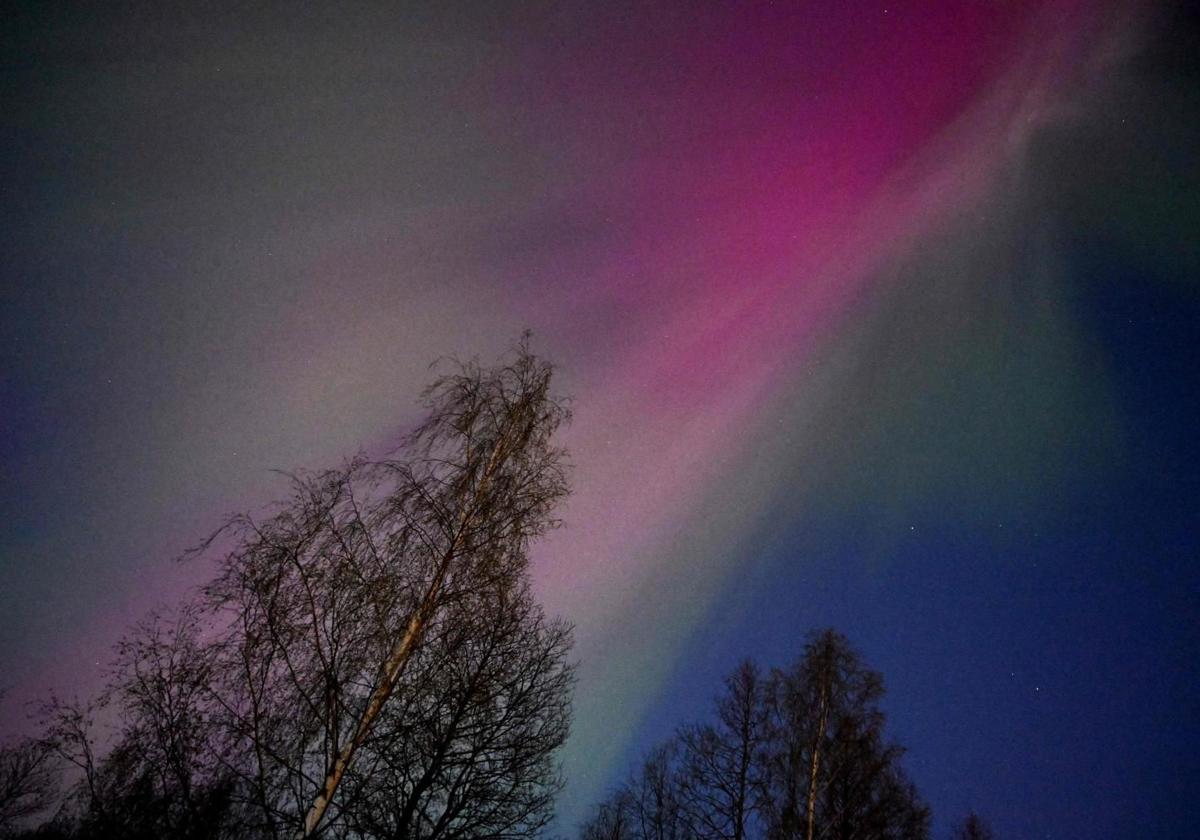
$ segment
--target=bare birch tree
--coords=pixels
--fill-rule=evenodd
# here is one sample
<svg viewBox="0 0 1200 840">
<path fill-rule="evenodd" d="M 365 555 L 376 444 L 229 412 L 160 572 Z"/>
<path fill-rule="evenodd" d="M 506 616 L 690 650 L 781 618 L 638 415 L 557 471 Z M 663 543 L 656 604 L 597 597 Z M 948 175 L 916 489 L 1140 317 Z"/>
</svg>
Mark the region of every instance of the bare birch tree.
<svg viewBox="0 0 1200 840">
<path fill-rule="evenodd" d="M 929 813 L 899 764 L 904 749 L 884 739 L 884 716 L 878 705 L 884 689 L 880 675 L 866 667 L 842 634 L 829 630 L 811 635 L 799 659 L 788 669 L 773 669 L 765 679 L 751 662 L 744 662 L 727 678 L 716 708 L 716 722 L 682 727 L 672 743 L 651 753 L 641 773 L 632 777 L 599 806 L 580 834 L 586 840 L 643 840 L 648 837 L 680 836 L 702 840 L 745 840 L 762 837 L 784 840 L 928 840 Z"/>
<path fill-rule="evenodd" d="M 207 837 L 506 838 L 531 837 L 548 823 L 561 776 L 553 755 L 568 734 L 572 680 L 570 626 L 546 618 L 530 596 L 527 571 L 529 543 L 557 525 L 553 509 L 567 493 L 565 454 L 551 440 L 569 412 L 550 390 L 552 368 L 529 352 L 527 335 L 511 358 L 495 367 L 456 363 L 423 394 L 427 417 L 386 459 L 355 458 L 340 469 L 294 475 L 289 497 L 263 516 L 234 515 L 195 552 L 219 552 L 216 575 L 173 615 L 152 615 L 119 644 L 109 686 L 94 704 L 48 702 L 40 752 L 15 751 L 1 755 L 13 792 L 0 814 L 23 814 L 36 803 L 42 755 L 70 769 L 75 782 L 54 829 L 61 837 Z"/>
<path fill-rule="evenodd" d="M 839 840 L 858 837 L 915 839 L 927 837 L 929 813 L 898 764 L 903 749 L 883 739 L 884 716 L 878 705 L 884 693 L 881 675 L 865 667 L 845 637 L 831 629 L 812 636 L 799 660 L 790 669 L 773 671 L 767 696 L 767 742 L 764 765 L 765 793 L 763 801 L 768 837 L 790 840 L 795 838 Z"/>
<path fill-rule="evenodd" d="M 513 593 L 488 593 L 458 601 L 428 628 L 426 642 L 415 655 L 393 701 L 383 713 L 375 734 L 364 744 L 357 765 L 346 775 L 343 808 L 352 835 L 367 837 L 419 837 L 428 840 L 532 837 L 549 822 L 562 780 L 553 756 L 568 734 L 569 701 L 573 670 L 566 660 L 571 634 L 565 623 L 548 621 L 523 588 Z"/>
<path fill-rule="evenodd" d="M 456 604 L 488 592 L 492 598 L 514 591 L 525 577 L 529 542 L 557 524 L 552 511 L 567 492 L 563 451 L 552 444 L 553 434 L 569 415 L 550 390 L 552 367 L 534 357 L 524 341 L 512 361 L 491 369 L 467 362 L 436 381 L 425 393 L 426 420 L 405 439 L 395 458 L 377 461 L 354 460 L 345 469 L 295 477 L 293 496 L 274 516 L 262 521 L 249 516 L 234 517 L 216 538 L 234 542 L 205 598 L 221 630 L 215 653 L 216 699 L 232 739 L 231 764 L 256 802 L 267 834 L 287 833 L 297 813 L 304 815 L 295 833 L 308 837 L 343 810 L 336 799 L 341 784 L 375 731 L 431 627 Z"/>
</svg>

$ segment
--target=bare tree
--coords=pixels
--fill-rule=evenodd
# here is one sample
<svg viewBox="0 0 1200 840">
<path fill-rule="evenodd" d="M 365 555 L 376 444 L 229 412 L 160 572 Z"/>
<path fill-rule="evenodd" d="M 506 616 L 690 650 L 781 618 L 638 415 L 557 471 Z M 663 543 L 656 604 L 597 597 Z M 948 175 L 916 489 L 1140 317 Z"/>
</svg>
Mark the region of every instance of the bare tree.
<svg viewBox="0 0 1200 840">
<path fill-rule="evenodd" d="M 556 525 L 552 510 L 567 492 L 563 452 L 550 439 L 569 414 L 550 392 L 551 367 L 535 358 L 524 341 L 512 362 L 488 370 L 474 363 L 458 365 L 425 393 L 428 419 L 406 438 L 396 458 L 378 461 L 354 460 L 343 469 L 294 477 L 292 498 L 266 521 L 238 515 L 209 542 L 232 541 L 217 578 L 205 591 L 205 601 L 218 629 L 212 646 L 215 717 L 230 736 L 222 754 L 261 819 L 258 829 L 271 836 L 289 832 L 312 835 L 329 819 L 342 820 L 349 804 L 338 801 L 338 791 L 384 720 L 406 726 L 388 712 L 426 638 L 459 605 L 481 598 L 499 604 L 525 580 L 528 543 Z"/>
<path fill-rule="evenodd" d="M 212 660 L 202 641 L 202 615 L 195 605 L 185 605 L 176 616 L 153 614 L 138 624 L 117 646 L 115 665 L 101 702 L 113 710 L 118 728 L 117 737 L 98 768 L 97 793 L 88 822 L 104 822 L 104 833 L 123 836 L 218 837 L 226 826 L 232 781 L 219 757 L 220 733 L 211 723 Z"/>
<path fill-rule="evenodd" d="M 653 750 L 643 764 L 640 774 L 635 778 L 630 787 L 639 837 L 643 840 L 682 840 L 690 835 L 680 797 L 680 773 L 678 765 L 678 742 L 672 741 Z"/>
<path fill-rule="evenodd" d="M 442 838 L 511 838 L 532 836 L 548 823 L 561 779 L 553 754 L 567 737 L 572 669 L 565 659 L 571 645 L 568 626 L 546 620 L 523 587 L 514 593 L 502 592 L 481 595 L 456 602 L 428 630 L 426 643 L 414 658 L 391 706 L 382 714 L 376 734 L 364 744 L 357 767 L 346 776 L 342 810 L 354 836 Z"/>
<path fill-rule="evenodd" d="M 172 805 L 170 823 L 175 835 L 191 833 L 183 828 L 198 823 L 209 789 L 220 784 L 218 765 L 211 753 L 213 730 L 209 723 L 208 703 L 211 679 L 211 662 L 201 643 L 200 616 L 194 608 L 186 607 L 172 620 L 153 614 L 118 645 L 116 670 L 108 693 L 120 706 L 125 725 L 122 740 L 137 752 L 138 758 L 152 775 L 154 792 Z"/>
<path fill-rule="evenodd" d="M 195 612 L 186 611 L 172 621 L 156 615 L 139 624 L 118 646 L 115 664 L 105 691 L 92 703 L 64 702 L 53 696 L 42 708 L 44 731 L 41 747 L 67 769 L 73 781 L 50 827 L 63 836 L 78 838 L 203 838 L 219 836 L 223 830 L 229 791 L 228 779 L 219 777 L 210 742 L 218 734 L 207 721 L 208 674 L 196 636 L 198 628 Z"/>
<path fill-rule="evenodd" d="M 215 577 L 173 616 L 153 615 L 120 643 L 109 686 L 95 704 L 48 702 L 41 754 L 23 749 L 3 756 L 15 782 L 6 813 L 25 813 L 38 796 L 22 792 L 48 755 L 77 777 L 55 830 L 72 837 L 412 837 L 531 837 L 548 822 L 561 777 L 553 754 L 567 737 L 571 680 L 569 626 L 546 619 L 528 592 L 527 553 L 531 541 L 557 525 L 553 509 L 567 492 L 565 455 L 551 440 L 569 412 L 550 390 L 552 368 L 529 352 L 527 335 L 511 358 L 495 367 L 456 363 L 423 394 L 428 416 L 386 459 L 355 458 L 340 469 L 293 475 L 291 496 L 264 516 L 234 515 L 195 552 L 221 551 Z"/>
<path fill-rule="evenodd" d="M 77 700 L 65 701 L 52 694 L 39 711 L 43 734 L 41 743 L 59 762 L 71 770 L 77 778 L 70 799 L 86 812 L 103 813 L 105 798 L 102 791 L 100 769 L 100 752 L 102 748 L 95 719 L 100 703 Z"/>
<path fill-rule="evenodd" d="M 680 792 L 694 836 L 702 840 L 745 840 L 758 808 L 757 793 L 760 786 L 759 760 L 764 732 L 764 685 L 757 666 L 748 660 L 743 662 L 725 679 L 725 692 L 716 702 L 716 723 L 687 726 L 680 731 L 681 757 L 682 766 Z"/>
<path fill-rule="evenodd" d="M 44 742 L 34 739 L 27 739 L 0 748 L 0 837 L 4 837 L 17 830 L 25 822 L 47 811 L 53 804 L 57 789 L 58 774 L 53 764 L 51 751 Z"/>
<path fill-rule="evenodd" d="M 693 837 L 680 795 L 679 743 L 672 739 L 651 751 L 641 766 L 597 808 L 592 818 L 582 829 L 583 840 L 682 840 Z"/>
<path fill-rule="evenodd" d="M 881 675 L 865 667 L 844 636 L 828 629 L 811 637 L 800 660 L 789 670 L 772 672 L 767 704 L 767 742 L 764 765 L 765 794 L 763 804 L 770 838 L 926 838 L 929 814 L 899 765 L 903 749 L 883 739 L 884 716 L 877 705 L 884 692 Z"/>
<path fill-rule="evenodd" d="M 581 833 L 582 840 L 632 840 L 637 837 L 635 825 L 635 810 L 632 795 L 623 785 L 595 808 L 595 812 L 592 817 L 583 827 Z"/>
<path fill-rule="evenodd" d="M 773 840 L 926 840 L 930 813 L 898 764 L 904 749 L 883 738 L 884 717 L 877 704 L 883 694 L 882 677 L 866 667 L 843 635 L 829 630 L 812 635 L 796 663 L 787 670 L 773 669 L 765 680 L 752 662 L 744 662 L 725 680 L 725 691 L 716 702 L 716 722 L 682 727 L 674 741 L 650 754 L 643 768 L 600 805 L 582 831 L 583 840 L 614 840 L 677 837 L 730 840 L 764 836 Z"/>
</svg>

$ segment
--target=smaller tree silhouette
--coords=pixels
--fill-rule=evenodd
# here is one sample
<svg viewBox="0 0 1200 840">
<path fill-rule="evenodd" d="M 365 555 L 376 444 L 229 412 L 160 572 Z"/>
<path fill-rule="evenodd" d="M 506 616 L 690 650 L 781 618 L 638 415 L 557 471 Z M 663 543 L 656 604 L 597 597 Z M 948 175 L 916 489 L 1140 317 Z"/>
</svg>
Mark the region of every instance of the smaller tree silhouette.
<svg viewBox="0 0 1200 840">
<path fill-rule="evenodd" d="M 799 660 L 789 669 L 772 671 L 766 696 L 767 731 L 763 773 L 764 787 L 763 808 L 770 838 L 849 838 L 867 836 L 898 840 L 928 836 L 929 811 L 898 764 L 904 748 L 883 738 L 884 716 L 878 705 L 884 693 L 882 676 L 866 667 L 843 635 L 831 629 L 812 634 Z"/>
<path fill-rule="evenodd" d="M 0 752 L 0 832 L 47 802 L 51 764 L 70 773 L 71 786 L 53 823 L 41 827 L 41 836 L 84 838 L 335 837 L 510 838 L 535 836 L 547 823 L 562 778 L 554 755 L 568 734 L 573 674 L 570 625 L 547 619 L 529 592 L 528 545 L 558 523 L 553 512 L 568 490 L 566 454 L 552 439 L 570 413 L 550 389 L 552 366 L 530 353 L 528 336 L 497 366 L 453 362 L 424 393 L 425 419 L 383 459 L 355 458 L 339 468 L 292 476 L 291 494 L 263 515 L 237 514 L 191 554 L 220 550 L 214 577 L 172 614 L 151 615 L 119 644 L 107 689 L 91 704 L 50 699 L 43 710 L 44 738 Z"/>
<path fill-rule="evenodd" d="M 679 744 L 673 739 L 652 750 L 645 759 L 642 766 L 597 807 L 593 816 L 584 826 L 581 833 L 583 840 L 688 840 L 695 836 L 689 826 L 680 794 Z"/>
<path fill-rule="evenodd" d="M 994 834 L 988 822 L 972 811 L 964 819 L 961 823 L 956 826 L 952 834 L 952 840 L 993 840 Z"/>
<path fill-rule="evenodd" d="M 680 793 L 693 835 L 699 840 L 746 840 L 758 810 L 761 785 L 760 758 L 765 731 L 764 682 L 758 666 L 746 659 L 724 680 L 724 693 L 716 700 L 716 722 L 683 727 L 679 734 L 681 761 Z"/>
<path fill-rule="evenodd" d="M 884 738 L 884 716 L 878 704 L 883 694 L 882 677 L 866 667 L 843 635 L 831 629 L 811 635 L 800 658 L 788 669 L 773 669 L 765 679 L 753 662 L 743 662 L 725 681 L 725 690 L 716 703 L 716 722 L 683 726 L 672 741 L 650 753 L 642 768 L 600 804 L 582 830 L 582 840 L 667 840 L 681 836 L 698 840 L 742 840 L 763 837 L 773 840 L 860 840 L 927 840 L 930 813 L 899 764 L 904 749 Z"/>
<path fill-rule="evenodd" d="M 0 748 L 0 837 L 4 837 L 17 830 L 27 821 L 43 813 L 52 806 L 57 791 L 58 777 L 57 770 L 54 766 L 52 751 L 46 743 L 35 739 L 26 739 Z"/>
</svg>

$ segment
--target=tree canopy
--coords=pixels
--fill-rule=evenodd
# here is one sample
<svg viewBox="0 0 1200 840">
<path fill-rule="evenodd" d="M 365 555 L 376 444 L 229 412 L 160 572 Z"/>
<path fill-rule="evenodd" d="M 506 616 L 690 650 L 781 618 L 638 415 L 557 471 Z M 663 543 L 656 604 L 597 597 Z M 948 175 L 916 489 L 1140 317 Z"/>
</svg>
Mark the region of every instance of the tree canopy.
<svg viewBox="0 0 1200 840">
<path fill-rule="evenodd" d="M 73 837 L 210 837 L 503 838 L 532 836 L 548 822 L 561 779 L 554 755 L 568 735 L 572 678 L 570 626 L 545 616 L 528 591 L 529 544 L 557 524 L 555 508 L 568 492 L 566 454 L 552 439 L 570 414 L 551 389 L 552 367 L 532 354 L 526 337 L 512 355 L 495 367 L 454 362 L 424 393 L 425 420 L 384 458 L 356 457 L 340 468 L 292 476 L 291 494 L 265 516 L 234 515 L 195 552 L 218 555 L 216 577 L 175 610 L 145 619 L 119 644 L 107 690 L 90 705 L 52 699 L 44 708 L 45 734 L 37 749 L 5 751 L 0 770 L 20 788 L 4 812 L 9 823 L 45 802 L 39 774 L 48 755 L 77 776 L 66 805 L 46 830 Z M 96 720 L 113 723 L 107 736 Z"/>
</svg>

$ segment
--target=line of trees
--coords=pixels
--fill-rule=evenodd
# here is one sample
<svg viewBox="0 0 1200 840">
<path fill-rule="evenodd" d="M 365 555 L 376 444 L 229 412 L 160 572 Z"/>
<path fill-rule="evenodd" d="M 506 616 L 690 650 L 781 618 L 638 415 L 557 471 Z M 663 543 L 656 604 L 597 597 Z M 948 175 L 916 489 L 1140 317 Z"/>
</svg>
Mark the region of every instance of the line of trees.
<svg viewBox="0 0 1200 840">
<path fill-rule="evenodd" d="M 526 335 L 512 356 L 494 367 L 456 363 L 423 394 L 427 417 L 387 459 L 356 458 L 341 468 L 292 476 L 291 495 L 262 516 L 236 515 L 193 552 L 216 561 L 212 579 L 172 611 L 148 615 L 117 646 L 106 688 L 89 702 L 52 697 L 41 707 L 42 734 L 0 749 L 0 836 L 49 840 L 263 838 L 442 840 L 532 838 L 545 832 L 563 781 L 555 755 L 568 737 L 573 676 L 571 627 L 546 615 L 531 595 L 527 571 L 529 544 L 557 525 L 554 510 L 568 492 L 566 455 L 552 440 L 569 413 L 551 389 L 552 367 L 531 354 Z M 765 672 L 745 661 L 726 680 L 711 721 L 683 727 L 602 804 L 582 830 L 582 840 L 925 840 L 930 813 L 899 764 L 903 749 L 884 737 L 883 684 L 839 633 L 814 634 L 792 667 Z M 991 840 L 987 825 L 972 814 L 957 830 L 954 840 Z"/>
<path fill-rule="evenodd" d="M 548 822 L 562 781 L 555 754 L 568 735 L 573 674 L 570 626 L 546 617 L 529 593 L 528 545 L 557 524 L 554 509 L 568 492 L 565 455 L 552 438 L 569 413 L 551 389 L 552 368 L 529 352 L 528 335 L 511 357 L 495 367 L 456 363 L 423 394 L 427 417 L 388 459 L 357 458 L 341 468 L 293 477 L 291 495 L 266 516 L 236 515 L 196 551 L 217 557 L 216 577 L 176 610 L 147 617 L 118 646 L 109 684 L 88 704 L 51 698 L 42 709 L 44 735 L 0 751 L 0 834 L 68 838 L 213 838 L 217 837 L 500 838 L 535 836 Z M 54 802 L 62 803 L 47 823 L 28 826 Z"/>
<path fill-rule="evenodd" d="M 711 721 L 682 727 L 671 739 L 649 752 L 641 766 L 600 804 L 580 832 L 583 840 L 927 840 L 931 813 L 899 763 L 905 749 L 884 737 L 885 716 L 878 706 L 885 690 L 881 676 L 866 666 L 844 636 L 832 629 L 812 634 L 798 660 L 788 668 L 763 671 L 752 661 L 744 661 L 726 678 Z M 956 840 L 990 840 L 990 829 L 973 813 L 955 833 Z"/>
</svg>

